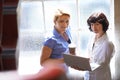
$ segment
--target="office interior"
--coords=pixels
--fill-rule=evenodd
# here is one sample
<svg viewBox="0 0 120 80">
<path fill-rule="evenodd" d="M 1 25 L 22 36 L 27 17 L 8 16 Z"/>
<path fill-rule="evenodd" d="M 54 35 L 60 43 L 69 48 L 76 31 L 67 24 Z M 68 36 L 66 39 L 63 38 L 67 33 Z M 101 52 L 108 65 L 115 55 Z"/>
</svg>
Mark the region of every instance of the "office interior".
<svg viewBox="0 0 120 80">
<path fill-rule="evenodd" d="M 120 64 L 120 36 L 119 38 L 120 30 L 120 9 L 119 11 L 120 5 L 120 0 L 103 0 L 99 1 L 93 0 L 84 0 L 86 1 L 80 0 L 70 0 L 72 1 L 66 0 L 0 0 L 0 77 L 4 79 L 5 77 L 4 73 L 5 75 L 9 77 L 15 75 L 15 73 L 11 74 L 11 71 L 17 71 L 19 75 L 32 74 L 34 74 L 39 71 L 42 67 L 40 64 L 40 52 L 42 47 L 42 43 L 47 32 L 49 33 L 53 28 L 53 21 L 52 23 L 53 17 L 53 13 L 56 8 L 61 8 L 66 9 L 71 12 L 71 16 L 70 27 L 72 32 L 73 40 L 77 47 L 76 48 L 76 52 L 78 56 L 82 55 L 83 56 L 85 55 L 86 47 L 89 38 L 89 34 L 88 27 L 86 23 L 86 20 L 91 13 L 98 10 L 99 8 L 99 11 L 104 11 L 106 14 L 109 20 L 110 24 L 110 28 L 108 32 L 110 38 L 113 42 L 115 45 L 115 54 L 111 61 L 110 65 L 111 69 L 112 75 L 113 80 L 119 80 L 120 78 L 120 68 L 119 70 Z M 77 77 L 83 77 L 84 73 L 82 71 L 78 71 L 70 68 L 70 72 L 71 74 L 76 76 Z"/>
</svg>

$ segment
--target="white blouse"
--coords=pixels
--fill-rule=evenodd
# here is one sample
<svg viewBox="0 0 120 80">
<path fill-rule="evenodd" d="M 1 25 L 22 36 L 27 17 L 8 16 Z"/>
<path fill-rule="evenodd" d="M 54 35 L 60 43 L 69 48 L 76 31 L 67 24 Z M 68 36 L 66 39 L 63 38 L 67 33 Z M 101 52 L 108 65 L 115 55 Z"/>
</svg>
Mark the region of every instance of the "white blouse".
<svg viewBox="0 0 120 80">
<path fill-rule="evenodd" d="M 101 37 L 95 42 L 94 43 L 95 37 L 95 36 L 91 39 L 88 45 L 88 49 L 90 60 L 90 62 L 99 64 L 101 66 L 96 69 L 97 70 L 91 71 L 86 71 L 85 78 L 84 76 L 85 80 L 111 80 L 111 74 L 109 64 L 114 52 L 114 46 L 112 42 L 110 41 L 109 40 L 106 33 Z"/>
</svg>

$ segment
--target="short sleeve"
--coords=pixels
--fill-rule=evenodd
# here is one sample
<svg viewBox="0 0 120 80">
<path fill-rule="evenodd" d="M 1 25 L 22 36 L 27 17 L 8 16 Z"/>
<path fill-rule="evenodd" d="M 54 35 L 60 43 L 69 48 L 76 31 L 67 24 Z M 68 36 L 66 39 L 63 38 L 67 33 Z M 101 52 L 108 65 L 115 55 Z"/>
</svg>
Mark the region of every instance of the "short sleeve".
<svg viewBox="0 0 120 80">
<path fill-rule="evenodd" d="M 45 40 L 44 45 L 45 46 L 49 47 L 49 48 L 53 49 L 56 43 L 55 39 L 51 38 L 49 38 Z"/>
</svg>

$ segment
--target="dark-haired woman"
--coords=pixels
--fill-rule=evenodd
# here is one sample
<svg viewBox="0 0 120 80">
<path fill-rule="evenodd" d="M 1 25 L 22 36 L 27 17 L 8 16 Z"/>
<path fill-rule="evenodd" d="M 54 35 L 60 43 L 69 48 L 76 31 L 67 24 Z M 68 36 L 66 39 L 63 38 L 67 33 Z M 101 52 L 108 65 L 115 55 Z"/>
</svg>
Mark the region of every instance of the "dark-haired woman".
<svg viewBox="0 0 120 80">
<path fill-rule="evenodd" d="M 88 56 L 90 59 L 90 63 L 96 64 L 100 66 L 98 67 L 94 70 L 90 71 L 84 71 L 86 72 L 84 78 L 84 80 L 111 80 L 111 77 L 110 66 L 109 66 L 111 58 L 112 58 L 114 51 L 114 46 L 112 42 L 110 41 L 109 41 L 106 31 L 108 30 L 109 24 L 109 23 L 104 13 L 100 12 L 96 13 L 94 13 L 88 18 L 87 23 L 89 27 L 89 30 L 93 32 L 94 33 L 92 37 L 89 41 L 88 46 Z M 80 70 L 82 70 L 76 66 L 72 67 L 72 68 Z M 95 67 L 94 65 L 91 66 Z"/>
<path fill-rule="evenodd" d="M 106 32 L 107 31 L 109 26 L 109 22 L 108 22 L 107 18 L 104 13 L 100 12 L 96 13 L 94 13 L 89 17 L 87 21 L 89 28 L 89 30 L 93 32 L 94 34 L 94 35 L 90 40 L 88 46 L 88 54 L 89 52 L 90 61 L 91 63 L 95 63 L 99 65 L 100 65 L 96 70 L 92 71 L 86 71 L 85 78 L 85 80 L 111 80 L 111 77 L 110 66 L 109 66 L 111 58 L 112 58 L 114 51 L 114 47 L 113 43 L 109 40 Z"/>
</svg>

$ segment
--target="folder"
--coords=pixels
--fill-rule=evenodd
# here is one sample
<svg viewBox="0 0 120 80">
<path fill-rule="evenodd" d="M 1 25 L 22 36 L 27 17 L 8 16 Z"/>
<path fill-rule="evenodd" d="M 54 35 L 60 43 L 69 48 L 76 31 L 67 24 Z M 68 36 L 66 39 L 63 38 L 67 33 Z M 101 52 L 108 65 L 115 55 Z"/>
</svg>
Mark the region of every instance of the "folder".
<svg viewBox="0 0 120 80">
<path fill-rule="evenodd" d="M 63 54 L 64 61 L 66 64 L 67 65 L 72 67 L 73 66 L 79 67 L 81 70 L 92 71 L 99 67 L 101 65 L 99 65 L 95 63 L 91 63 L 89 62 L 89 58 L 82 57 L 69 54 Z"/>
</svg>

